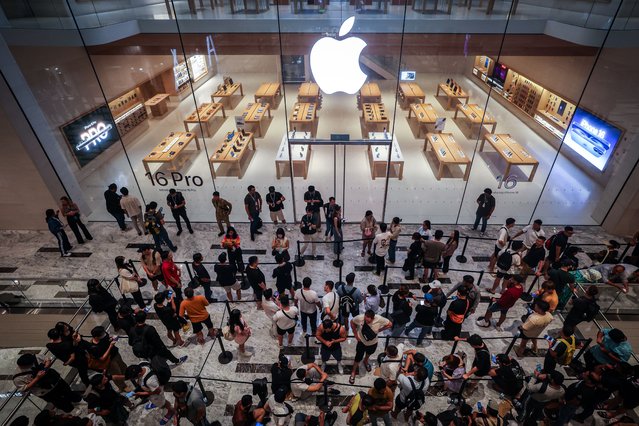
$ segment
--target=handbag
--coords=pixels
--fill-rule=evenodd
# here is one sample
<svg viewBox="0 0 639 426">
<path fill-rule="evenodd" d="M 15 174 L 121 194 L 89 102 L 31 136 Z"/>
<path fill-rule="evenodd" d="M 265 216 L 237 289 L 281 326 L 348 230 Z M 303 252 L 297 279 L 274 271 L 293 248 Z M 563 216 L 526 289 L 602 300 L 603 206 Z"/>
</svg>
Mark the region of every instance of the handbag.
<svg viewBox="0 0 639 426">
<path fill-rule="evenodd" d="M 146 285 L 148 282 L 149 281 L 145 278 L 141 278 L 138 282 L 138 286 L 139 288 L 142 287 L 146 286 Z"/>
<path fill-rule="evenodd" d="M 231 331 L 230 327 L 227 325 L 222 328 L 223 338 L 228 341 L 233 341 L 235 338 L 234 334 Z"/>
<path fill-rule="evenodd" d="M 373 232 L 372 228 L 365 228 L 364 231 L 364 236 L 365 238 L 369 238 L 373 236 Z"/>
<path fill-rule="evenodd" d="M 96 358 L 88 354 L 87 360 L 88 364 L 88 368 L 91 370 L 98 371 L 103 371 L 107 369 L 109 365 L 111 360 L 110 356 L 103 360 L 100 358 Z"/>
<path fill-rule="evenodd" d="M 364 323 L 361 329 L 361 333 L 365 340 L 370 341 L 376 338 L 377 337 L 377 333 L 375 333 L 371 327 L 366 323 Z"/>
</svg>

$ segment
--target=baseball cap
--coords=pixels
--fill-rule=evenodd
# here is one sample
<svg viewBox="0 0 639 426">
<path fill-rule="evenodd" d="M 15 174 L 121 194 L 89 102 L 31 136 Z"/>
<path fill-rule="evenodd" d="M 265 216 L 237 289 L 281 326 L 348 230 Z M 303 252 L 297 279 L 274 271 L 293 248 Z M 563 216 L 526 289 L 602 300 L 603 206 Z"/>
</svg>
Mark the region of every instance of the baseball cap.
<svg viewBox="0 0 639 426">
<path fill-rule="evenodd" d="M 442 286 L 441 282 L 438 280 L 433 280 L 429 285 L 431 289 L 434 288 L 441 288 Z"/>
<path fill-rule="evenodd" d="M 432 294 L 428 293 L 424 295 L 424 299 L 428 302 L 432 302 L 433 301 L 433 297 Z"/>
</svg>

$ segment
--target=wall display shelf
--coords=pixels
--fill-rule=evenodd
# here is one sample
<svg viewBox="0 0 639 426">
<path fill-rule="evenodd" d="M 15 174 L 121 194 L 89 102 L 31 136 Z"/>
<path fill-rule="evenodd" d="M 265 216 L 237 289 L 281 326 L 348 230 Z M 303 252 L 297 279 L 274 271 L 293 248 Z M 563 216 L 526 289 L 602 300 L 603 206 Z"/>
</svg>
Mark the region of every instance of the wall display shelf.
<svg viewBox="0 0 639 426">
<path fill-rule="evenodd" d="M 477 78 L 485 84 L 491 87 L 506 100 L 534 119 L 541 127 L 559 139 L 563 138 L 576 108 L 575 104 L 554 93 L 516 71 L 507 67 L 505 64 L 501 64 L 486 56 L 476 56 L 472 73 Z"/>
<path fill-rule="evenodd" d="M 110 101 L 108 105 L 113 117 L 120 136 L 123 136 L 131 131 L 137 126 L 146 120 L 148 116 L 143 104 L 142 96 L 139 88 L 137 87 Z"/>
</svg>

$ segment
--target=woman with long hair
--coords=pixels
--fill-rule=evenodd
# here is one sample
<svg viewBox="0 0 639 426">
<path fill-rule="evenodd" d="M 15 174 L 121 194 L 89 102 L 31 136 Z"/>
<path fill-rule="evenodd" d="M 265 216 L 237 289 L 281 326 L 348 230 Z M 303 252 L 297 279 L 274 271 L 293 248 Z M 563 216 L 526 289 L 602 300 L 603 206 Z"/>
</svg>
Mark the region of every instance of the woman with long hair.
<svg viewBox="0 0 639 426">
<path fill-rule="evenodd" d="M 449 237 L 445 245 L 444 250 L 442 254 L 443 260 L 443 266 L 442 271 L 445 275 L 449 270 L 450 259 L 453 255 L 457 249 L 459 244 L 459 230 L 454 230 Z"/>
<path fill-rule="evenodd" d="M 68 257 L 72 255 L 70 251 L 72 247 L 70 243 L 67 235 L 64 229 L 63 223 L 59 220 L 58 215 L 59 212 L 57 212 L 52 209 L 47 209 L 45 212 L 45 220 L 47 223 L 49 231 L 56 237 L 61 255 L 63 257 Z"/>
<path fill-rule="evenodd" d="M 230 226 L 227 230 L 226 233 L 221 242 L 221 247 L 227 250 L 228 259 L 230 264 L 235 266 L 236 270 L 240 272 L 244 272 L 244 265 L 242 255 L 242 251 L 240 245 L 240 238 L 234 227 Z"/>
<path fill-rule="evenodd" d="M 66 217 L 68 224 L 75 236 L 79 244 L 84 244 L 84 240 L 82 236 L 82 232 L 87 240 L 93 240 L 92 236 L 82 221 L 79 208 L 69 197 L 64 196 L 60 198 L 60 210 L 63 216 Z"/>
<path fill-rule="evenodd" d="M 115 263 L 118 271 L 118 279 L 121 293 L 125 299 L 127 294 L 130 294 L 141 309 L 143 309 L 147 306 L 141 294 L 140 287 L 146 284 L 146 279 L 140 278 L 139 276 L 130 263 L 126 262 L 125 257 L 121 256 L 117 256 L 115 259 Z"/>
<path fill-rule="evenodd" d="M 251 328 L 247 324 L 243 318 L 241 312 L 237 309 L 233 309 L 230 313 L 228 323 L 229 330 L 234 337 L 234 341 L 239 345 L 239 353 L 243 356 L 250 357 L 253 353 L 246 351 L 245 344 L 251 335 Z"/>
<path fill-rule="evenodd" d="M 371 256 L 372 243 L 375 236 L 376 231 L 378 227 L 377 222 L 374 216 L 372 211 L 367 210 L 364 217 L 360 223 L 360 228 L 362 235 L 363 242 L 361 255 L 363 258 L 365 252 Z"/>
<path fill-rule="evenodd" d="M 274 257 L 279 254 L 283 255 L 284 258 L 287 262 L 290 261 L 290 255 L 288 251 L 290 243 L 288 239 L 285 234 L 284 228 L 277 228 L 275 236 L 272 242 L 272 254 Z"/>
</svg>

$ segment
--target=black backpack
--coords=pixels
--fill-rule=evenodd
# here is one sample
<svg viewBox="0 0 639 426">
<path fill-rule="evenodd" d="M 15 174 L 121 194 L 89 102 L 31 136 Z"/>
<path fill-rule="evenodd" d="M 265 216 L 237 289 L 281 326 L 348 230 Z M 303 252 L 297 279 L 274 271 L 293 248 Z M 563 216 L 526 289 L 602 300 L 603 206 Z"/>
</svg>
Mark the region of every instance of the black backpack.
<svg viewBox="0 0 639 426">
<path fill-rule="evenodd" d="M 600 306 L 594 301 L 588 303 L 586 310 L 583 315 L 585 321 L 590 322 L 594 319 L 599 312 L 600 310 Z"/>
<path fill-rule="evenodd" d="M 407 409 L 413 411 L 419 410 L 425 401 L 425 394 L 424 389 L 426 380 L 422 381 L 419 388 L 416 387 L 414 381 L 409 378 L 410 383 L 412 388 L 410 392 L 407 396 L 405 400 L 405 404 Z"/>
<path fill-rule="evenodd" d="M 146 359 L 152 357 L 152 349 L 149 345 L 146 338 L 146 334 L 149 327 L 145 325 L 145 326 L 141 328 L 135 327 L 132 329 L 129 338 L 129 342 L 133 352 L 136 357 Z"/>
<path fill-rule="evenodd" d="M 505 251 L 499 255 L 496 264 L 497 267 L 502 270 L 507 271 L 511 268 L 513 260 L 513 255 L 508 248 Z"/>
<path fill-rule="evenodd" d="M 349 292 L 345 291 L 343 296 L 341 296 L 340 301 L 340 305 L 342 313 L 347 316 L 352 312 L 356 311 L 355 306 L 356 308 L 356 303 L 353 297 L 354 292 L 358 289 L 354 288 Z"/>
<path fill-rule="evenodd" d="M 156 376 L 160 385 L 166 385 L 170 380 L 172 375 L 171 370 L 167 362 L 167 360 L 162 357 L 158 356 L 153 356 L 150 362 L 143 362 L 138 365 L 140 366 L 149 368 L 150 372 L 143 377 L 142 385 L 146 387 L 149 378 L 154 375 Z"/>
</svg>

